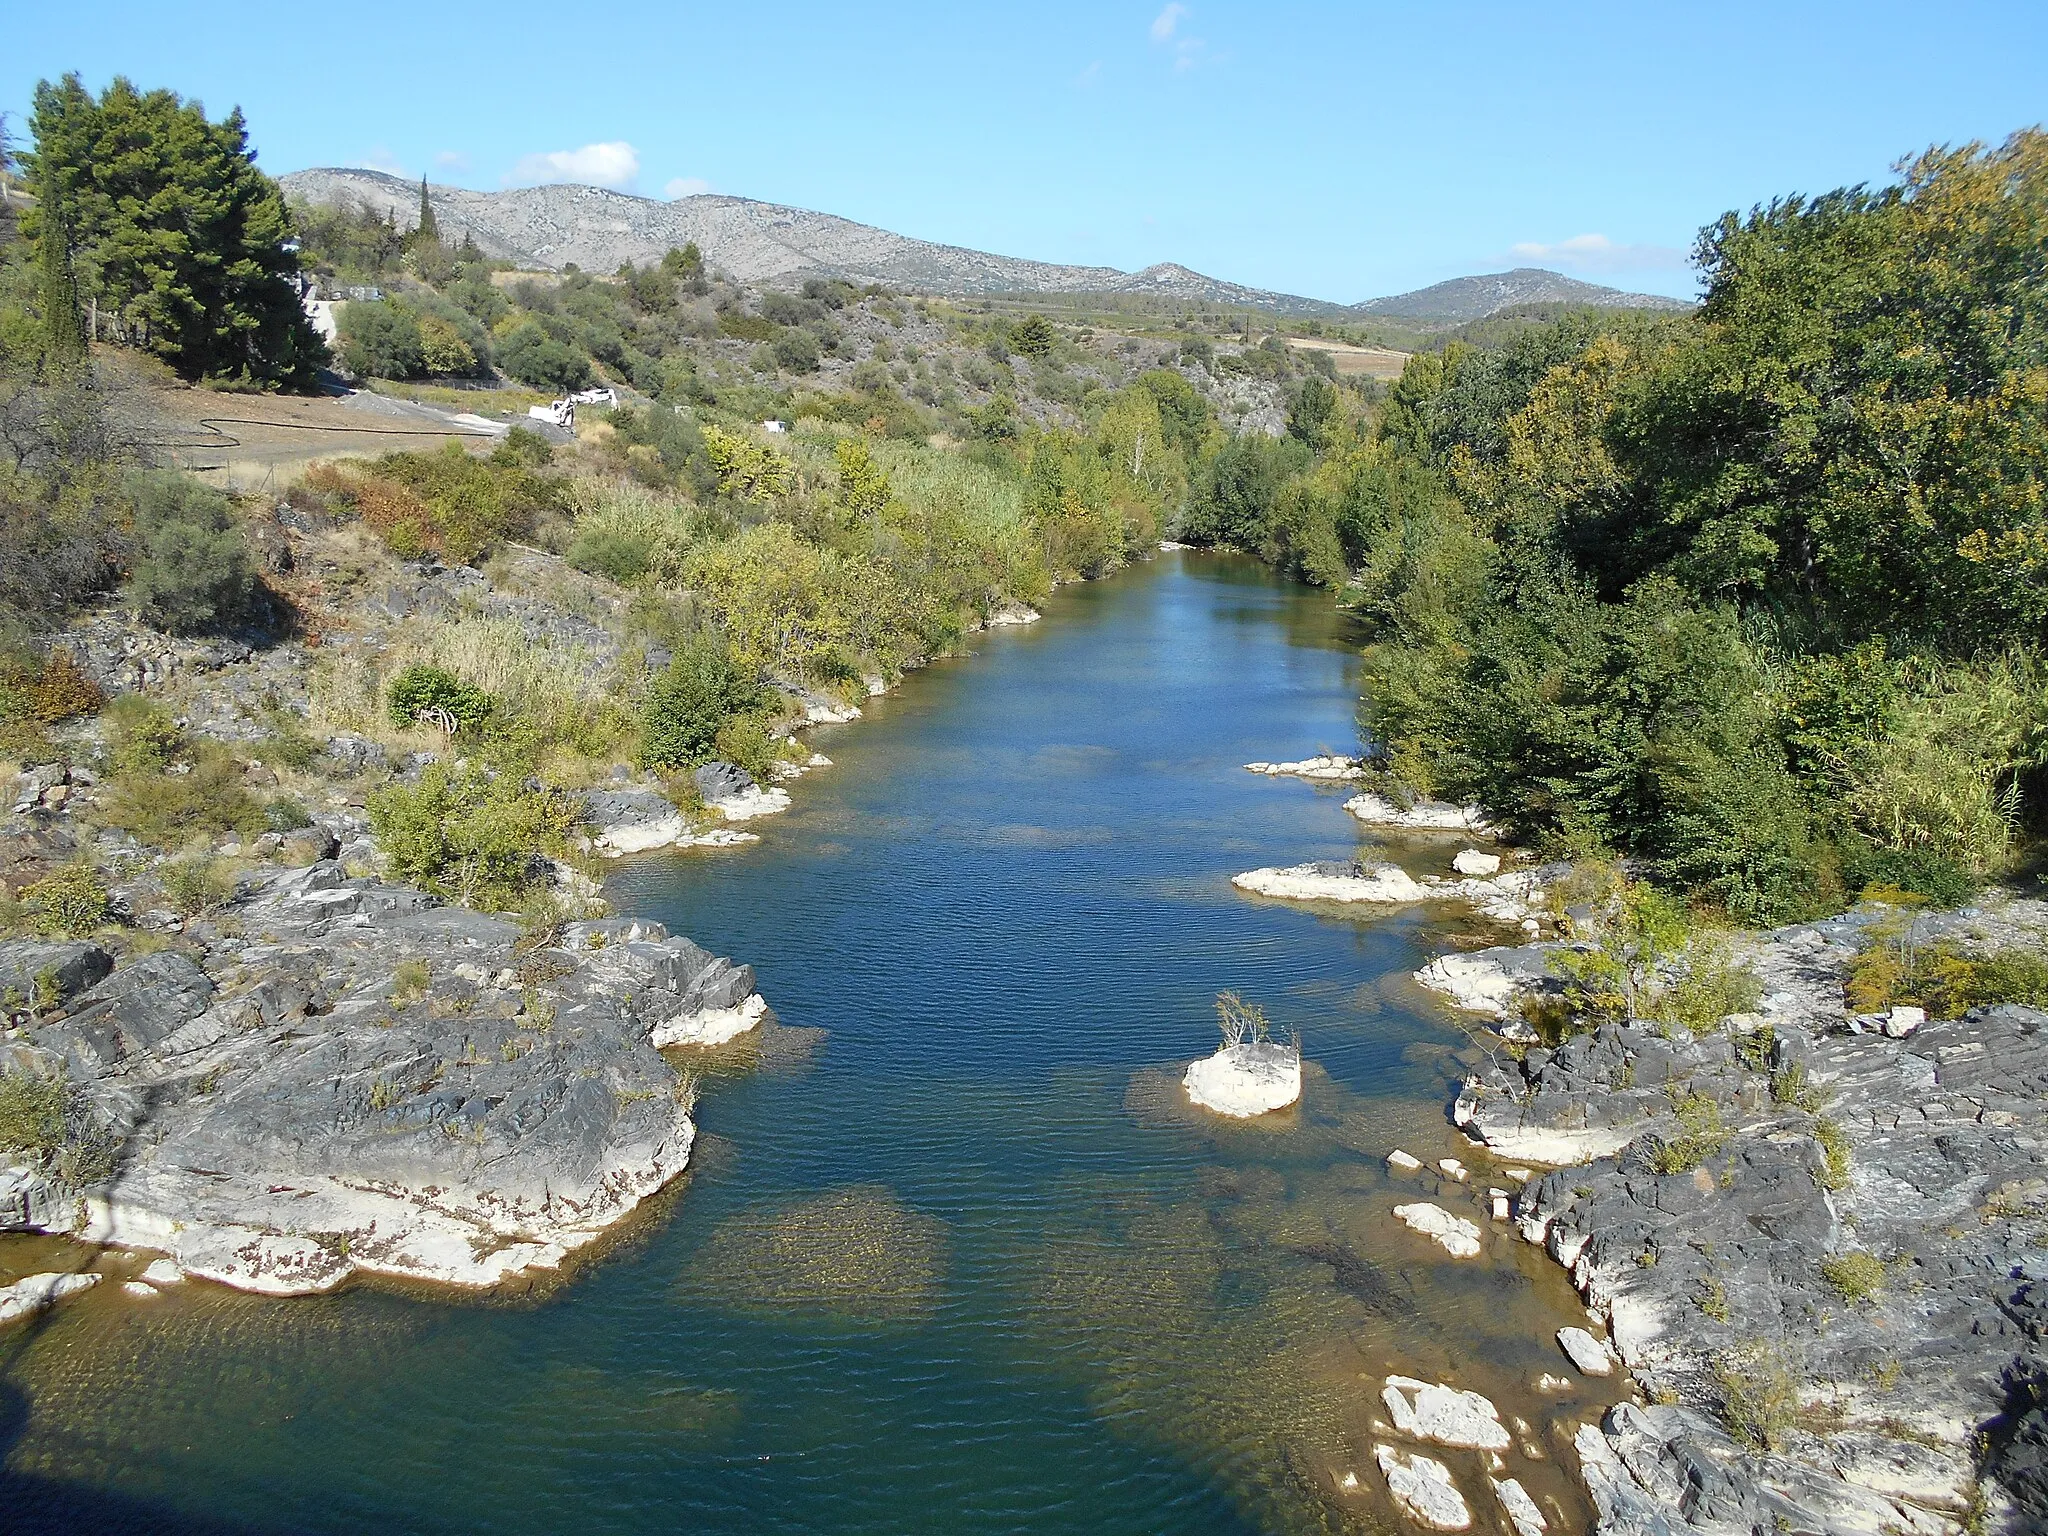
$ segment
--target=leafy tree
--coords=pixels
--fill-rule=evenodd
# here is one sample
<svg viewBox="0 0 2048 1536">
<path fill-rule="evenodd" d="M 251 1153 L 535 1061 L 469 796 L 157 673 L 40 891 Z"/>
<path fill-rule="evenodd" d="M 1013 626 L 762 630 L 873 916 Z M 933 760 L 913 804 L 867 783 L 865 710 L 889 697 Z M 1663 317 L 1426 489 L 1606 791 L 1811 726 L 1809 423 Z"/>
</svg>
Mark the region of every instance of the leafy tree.
<svg viewBox="0 0 2048 1536">
<path fill-rule="evenodd" d="M 82 288 L 119 338 L 155 351 L 186 377 L 297 385 L 310 385 L 325 351 L 300 307 L 290 214 L 276 185 L 257 169 L 239 109 L 214 124 L 199 105 L 162 90 L 143 93 L 119 77 L 95 100 L 74 75 L 38 85 L 31 122 L 37 147 L 28 159 L 40 199 L 31 232 L 42 242 L 46 223 L 68 223 Z"/>
<path fill-rule="evenodd" d="M 887 474 L 875 463 L 868 443 L 864 438 L 850 436 L 839 439 L 835 445 L 835 457 L 839 479 L 839 502 L 850 524 L 877 523 L 893 495 Z"/>
<path fill-rule="evenodd" d="M 761 707 L 761 687 L 735 664 L 724 647 L 701 635 L 677 652 L 649 688 L 644 710 L 642 762 L 650 768 L 690 769 L 717 756 L 718 736 L 731 720 Z"/>
<path fill-rule="evenodd" d="M 539 389 L 572 391 L 588 387 L 592 373 L 588 360 L 551 336 L 534 320 L 526 318 L 497 339 L 495 350 L 498 366 L 519 381 Z"/>
<path fill-rule="evenodd" d="M 1326 449 L 1340 417 L 1339 399 L 1335 385 L 1319 375 L 1312 374 L 1302 380 L 1295 393 L 1287 418 L 1287 428 L 1290 435 L 1300 440 L 1314 453 L 1320 454 Z"/>
<path fill-rule="evenodd" d="M 409 309 L 389 301 L 357 301 L 339 305 L 336 320 L 341 365 L 356 376 L 405 379 L 417 376 L 427 368 L 425 343 L 420 323 Z"/>
<path fill-rule="evenodd" d="M 797 328 L 784 331 L 771 343 L 776 364 L 789 372 L 804 374 L 816 372 L 821 365 L 821 354 L 818 340 L 808 329 Z"/>
</svg>

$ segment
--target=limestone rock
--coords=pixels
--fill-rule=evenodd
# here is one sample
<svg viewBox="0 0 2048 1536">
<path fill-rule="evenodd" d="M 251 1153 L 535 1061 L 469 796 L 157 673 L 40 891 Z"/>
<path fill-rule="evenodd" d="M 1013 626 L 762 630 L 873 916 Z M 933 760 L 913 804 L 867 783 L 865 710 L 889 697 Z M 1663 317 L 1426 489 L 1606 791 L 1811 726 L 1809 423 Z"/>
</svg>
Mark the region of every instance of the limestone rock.
<svg viewBox="0 0 2048 1536">
<path fill-rule="evenodd" d="M 1233 1118 L 1250 1118 L 1294 1104 L 1301 1096 L 1301 1063 L 1298 1051 L 1277 1041 L 1247 1042 L 1223 1047 L 1215 1054 L 1192 1063 L 1184 1075 L 1184 1087 L 1192 1103 Z"/>
<path fill-rule="evenodd" d="M 1461 875 L 1480 877 L 1492 876 L 1498 872 L 1502 862 L 1499 856 L 1468 848 L 1455 855 L 1452 861 L 1453 869 Z"/>
<path fill-rule="evenodd" d="M 1450 1446 L 1496 1451 L 1510 1449 L 1513 1441 L 1494 1404 L 1481 1394 L 1399 1375 L 1387 1377 L 1381 1394 L 1398 1432 Z"/>
<path fill-rule="evenodd" d="M 1473 1223 L 1428 1202 L 1417 1202 L 1395 1206 L 1393 1214 L 1411 1229 L 1436 1241 L 1454 1258 L 1475 1258 L 1481 1250 L 1481 1230 Z"/>
<path fill-rule="evenodd" d="M 1444 1463 L 1420 1454 L 1382 1445 L 1375 1447 L 1376 1458 L 1395 1504 L 1409 1517 L 1434 1530 L 1463 1531 L 1471 1527 L 1471 1512 Z"/>
<path fill-rule="evenodd" d="M 1292 776 L 1318 781 L 1334 781 L 1353 780 L 1363 777 L 1365 771 L 1359 758 L 1320 754 L 1309 758 L 1290 762 L 1254 762 L 1243 765 L 1247 771 L 1270 776 Z"/>
<path fill-rule="evenodd" d="M 1483 834 L 1493 830 L 1477 806 L 1458 807 L 1422 798 L 1405 807 L 1382 795 L 1365 791 L 1345 802 L 1344 809 L 1366 825 L 1418 830 L 1463 831 Z"/>
<path fill-rule="evenodd" d="M 1395 1149 L 1387 1158 L 1388 1165 L 1395 1171 L 1402 1173 L 1413 1173 L 1419 1171 L 1423 1166 L 1420 1160 L 1401 1149 Z"/>
<path fill-rule="evenodd" d="M 1557 1336 L 1559 1344 L 1578 1370 L 1586 1375 L 1604 1377 L 1610 1375 L 1614 1364 L 1612 1354 L 1607 1345 L 1583 1328 L 1567 1327 L 1559 1330 Z"/>
<path fill-rule="evenodd" d="M 62 1299 L 99 1283 L 99 1274 L 75 1274 L 43 1273 L 30 1276 L 0 1289 L 0 1327 L 33 1315 Z"/>
<path fill-rule="evenodd" d="M 21 1014 L 32 1007 L 44 1009 L 60 1005 L 107 976 L 113 968 L 113 957 L 99 945 L 86 941 L 17 940 L 0 943 L 0 1015 Z"/>
<path fill-rule="evenodd" d="M 141 1280 L 158 1288 L 183 1283 L 185 1276 L 175 1263 L 168 1259 L 159 1258 L 151 1262 L 141 1274 Z"/>
<path fill-rule="evenodd" d="M 1548 1527 L 1548 1522 L 1541 1509 L 1515 1478 L 1488 1479 L 1518 1536 L 1543 1536 Z"/>
<path fill-rule="evenodd" d="M 653 1042 L 668 1035 L 716 1036 L 766 1016 L 751 973 L 647 922 L 571 925 L 567 945 L 514 955 L 517 925 L 324 864 L 262 875 L 221 914 L 237 938 L 203 920 L 186 932 L 199 955 L 169 950 L 116 971 L 18 1049 L 70 1064 L 98 1113 L 123 1141 L 113 1177 L 84 1191 L 81 1237 L 169 1254 L 169 1269 L 276 1295 L 328 1289 L 360 1270 L 477 1287 L 562 1259 L 599 1236 L 684 1167 L 695 1135 L 674 1069 Z M 391 979 L 408 962 L 426 966 L 425 995 L 399 994 Z M 0 1188 L 0 1212 L 36 1201 L 14 1181 Z M 59 1212 L 74 1227 L 75 1198 Z"/>
<path fill-rule="evenodd" d="M 1424 900 L 1429 894 L 1426 888 L 1393 864 L 1362 865 L 1322 861 L 1282 868 L 1264 867 L 1235 875 L 1233 885 L 1256 894 L 1285 899 L 1375 903 L 1403 903 Z"/>
</svg>

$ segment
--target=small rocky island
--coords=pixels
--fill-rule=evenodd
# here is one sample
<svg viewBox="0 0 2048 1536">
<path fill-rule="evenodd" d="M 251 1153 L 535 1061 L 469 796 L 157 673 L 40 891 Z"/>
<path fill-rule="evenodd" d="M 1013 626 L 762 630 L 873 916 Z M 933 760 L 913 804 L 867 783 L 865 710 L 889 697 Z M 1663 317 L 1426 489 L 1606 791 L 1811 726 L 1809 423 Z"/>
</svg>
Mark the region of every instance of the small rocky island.
<svg viewBox="0 0 2048 1536">
<path fill-rule="evenodd" d="M 1301 1055 L 1298 1040 L 1273 1038 L 1270 1024 L 1261 1009 L 1226 991 L 1216 999 L 1223 1044 L 1215 1054 L 1190 1064 L 1182 1082 L 1192 1104 L 1231 1118 L 1248 1119 L 1287 1107 L 1300 1099 L 1302 1086 Z"/>
</svg>

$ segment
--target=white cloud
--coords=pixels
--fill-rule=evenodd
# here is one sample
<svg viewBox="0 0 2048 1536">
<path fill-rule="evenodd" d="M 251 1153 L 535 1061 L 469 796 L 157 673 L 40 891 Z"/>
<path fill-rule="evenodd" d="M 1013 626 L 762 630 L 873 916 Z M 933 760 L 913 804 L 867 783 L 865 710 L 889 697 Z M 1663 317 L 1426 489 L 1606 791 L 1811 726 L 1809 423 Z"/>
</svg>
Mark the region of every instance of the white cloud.
<svg viewBox="0 0 2048 1536">
<path fill-rule="evenodd" d="M 409 173 L 386 146 L 379 145 L 357 159 L 355 164 L 361 167 L 403 177 L 409 177 Z"/>
<path fill-rule="evenodd" d="M 712 188 L 710 181 L 701 178 L 685 177 L 678 177 L 667 182 L 664 187 L 664 195 L 671 201 L 711 192 Z"/>
<path fill-rule="evenodd" d="M 1586 233 L 1555 242 L 1521 242 L 1511 247 L 1513 257 L 1529 262 L 1593 272 L 1613 272 L 1683 268 L 1687 262 L 1687 252 L 1676 248 L 1647 244 L 1621 244 L 1600 233 Z"/>
<path fill-rule="evenodd" d="M 1181 35 L 1181 24 L 1192 15 L 1188 7 L 1174 0 L 1161 10 L 1150 25 L 1149 34 L 1154 45 L 1166 49 L 1172 57 L 1174 69 L 1178 72 L 1193 68 L 1206 45 L 1203 39 Z"/>
<path fill-rule="evenodd" d="M 471 168 L 471 158 L 468 153 L 457 150 L 443 150 L 436 153 L 433 160 L 436 166 L 453 171 L 466 172 Z"/>
<path fill-rule="evenodd" d="M 630 189 L 637 180 L 641 163 L 637 150 L 625 140 L 587 144 L 577 149 L 529 154 L 520 159 L 506 180 L 508 184 L 536 184 L 566 182 L 587 183 L 618 190 Z"/>
</svg>

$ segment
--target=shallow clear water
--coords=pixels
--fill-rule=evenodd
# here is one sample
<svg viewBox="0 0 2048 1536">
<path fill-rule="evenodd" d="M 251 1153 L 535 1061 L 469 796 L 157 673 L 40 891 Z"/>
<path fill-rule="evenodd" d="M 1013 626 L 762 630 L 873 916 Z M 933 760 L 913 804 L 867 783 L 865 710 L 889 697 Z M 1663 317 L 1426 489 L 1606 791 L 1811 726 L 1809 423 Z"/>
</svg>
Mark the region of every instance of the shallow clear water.
<svg viewBox="0 0 2048 1536">
<path fill-rule="evenodd" d="M 780 1023 L 708 1062 L 696 1169 L 566 1286 L 488 1303 L 360 1289 L 332 1298 L 271 1302 L 198 1286 L 142 1306 L 108 1286 L 0 1339 L 0 1530 L 137 1528 L 460 1532 L 822 1531 L 1236 1532 L 1371 1528 L 1386 1517 L 1370 1453 L 1380 1375 L 1395 1369 L 1485 1389 L 1532 1427 L 1514 1470 L 1571 1530 L 1585 1512 L 1555 1460 L 1559 1433 L 1599 1403 L 1537 1398 L 1532 1379 L 1563 1366 L 1549 1334 L 1579 1314 L 1553 1265 L 1496 1234 L 1482 1260 L 1457 1265 L 1392 1222 L 1391 1205 L 1435 1185 L 1388 1181 L 1381 1159 L 1397 1144 L 1429 1159 L 1457 1149 L 1443 1113 L 1465 1038 L 1406 979 L 1429 953 L 1470 935 L 1455 913 L 1325 914 L 1241 897 L 1228 878 L 1248 866 L 1354 855 L 1361 840 L 1334 790 L 1242 773 L 1241 763 L 1354 745 L 1352 643 L 1322 597 L 1240 561 L 1186 554 L 1055 596 L 1041 625 L 982 636 L 977 655 L 928 668 L 853 725 L 815 734 L 836 765 L 807 777 L 754 849 L 645 858 L 620 868 L 613 901 L 755 965 Z M 1186 1108 L 1177 1072 L 1215 1044 L 1212 999 L 1230 987 L 1301 1030 L 1311 1066 L 1303 1105 L 1252 1125 L 1224 1125 Z M 1496 1521 L 1476 1460 L 1453 1455 L 1483 1530 Z M 1416 868 L 1441 868 L 1455 844 L 1395 849 Z"/>
</svg>

